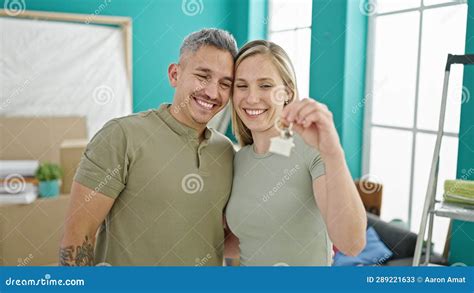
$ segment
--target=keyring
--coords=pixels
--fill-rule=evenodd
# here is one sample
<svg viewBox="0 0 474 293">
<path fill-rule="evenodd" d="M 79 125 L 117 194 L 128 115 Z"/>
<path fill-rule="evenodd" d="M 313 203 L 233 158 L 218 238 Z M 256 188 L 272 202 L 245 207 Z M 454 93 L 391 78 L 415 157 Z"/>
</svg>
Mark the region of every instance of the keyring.
<svg viewBox="0 0 474 293">
<path fill-rule="evenodd" d="M 281 118 L 277 118 L 275 122 L 275 127 L 280 133 L 282 138 L 283 137 L 290 137 L 293 135 L 292 131 L 293 123 L 289 123 L 291 124 L 287 127 L 285 128 L 280 128 L 281 120 Z"/>
<path fill-rule="evenodd" d="M 283 127 L 282 123 L 281 118 L 277 118 L 275 122 L 275 128 L 280 132 L 280 136 L 273 137 L 270 139 L 270 143 L 269 152 L 280 155 L 288 157 L 291 155 L 291 151 L 295 146 L 294 141 L 293 134 L 291 130 L 293 125 L 291 122 L 288 127 Z"/>
</svg>

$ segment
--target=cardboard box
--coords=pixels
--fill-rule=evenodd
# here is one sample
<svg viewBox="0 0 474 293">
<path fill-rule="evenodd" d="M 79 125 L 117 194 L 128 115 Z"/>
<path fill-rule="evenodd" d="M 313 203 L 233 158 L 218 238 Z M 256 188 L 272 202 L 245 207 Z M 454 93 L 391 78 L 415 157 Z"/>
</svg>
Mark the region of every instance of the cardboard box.
<svg viewBox="0 0 474 293">
<path fill-rule="evenodd" d="M 379 183 L 364 180 L 362 181 L 354 181 L 355 185 L 361 197 L 363 203 L 366 210 L 367 211 L 380 217 L 382 201 L 383 185 Z"/>
<path fill-rule="evenodd" d="M 68 205 L 70 196 L 66 195 L 62 195 L 55 198 L 41 198 L 30 204 L 26 205 L 0 205 L 0 266 L 32 266 L 57 264 L 60 241 L 62 237 L 65 215 Z"/>
<path fill-rule="evenodd" d="M 0 159 L 8 160 L 23 159 L 27 159 L 60 163 L 59 149 L 63 140 L 72 139 L 87 139 L 87 130 L 85 117 L 2 117 L 0 120 Z"/>
<path fill-rule="evenodd" d="M 65 194 L 69 194 L 75 173 L 82 156 L 87 145 L 88 141 L 84 139 L 79 140 L 64 140 L 60 146 L 60 165 L 63 171 L 63 176 L 62 180 L 61 193 Z"/>
<path fill-rule="evenodd" d="M 60 241 L 62 236 L 65 216 L 69 201 L 69 195 L 62 195 L 56 198 L 41 198 L 28 205 L 0 205 L 0 265 L 16 266 L 41 265 L 57 264 Z M 86 121 L 84 117 L 0 117 L 0 158 L 5 160 L 26 159 L 45 161 L 60 164 L 60 146 L 64 140 L 77 139 L 87 139 Z"/>
</svg>

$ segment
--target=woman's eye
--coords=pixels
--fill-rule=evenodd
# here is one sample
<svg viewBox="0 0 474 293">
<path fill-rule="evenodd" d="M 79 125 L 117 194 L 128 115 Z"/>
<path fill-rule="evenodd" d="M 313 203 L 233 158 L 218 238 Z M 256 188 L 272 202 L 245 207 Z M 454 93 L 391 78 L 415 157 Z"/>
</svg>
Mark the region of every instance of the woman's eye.
<svg viewBox="0 0 474 293">
<path fill-rule="evenodd" d="M 273 86 L 268 84 L 264 84 L 259 87 L 264 88 L 266 88 L 264 89 L 270 88 Z"/>
<path fill-rule="evenodd" d="M 246 88 L 248 87 L 245 85 L 236 85 L 236 87 L 241 89 Z"/>
</svg>

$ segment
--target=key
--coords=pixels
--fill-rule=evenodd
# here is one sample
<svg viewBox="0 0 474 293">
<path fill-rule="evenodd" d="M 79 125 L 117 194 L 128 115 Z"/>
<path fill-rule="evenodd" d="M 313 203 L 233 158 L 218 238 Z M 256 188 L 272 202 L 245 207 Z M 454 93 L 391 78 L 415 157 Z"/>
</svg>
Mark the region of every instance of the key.
<svg viewBox="0 0 474 293">
<path fill-rule="evenodd" d="M 280 136 L 271 138 L 269 151 L 273 153 L 289 157 L 294 146 L 295 146 L 293 138 L 293 134 L 291 130 L 292 124 L 289 125 L 289 127 L 280 127 L 280 118 L 275 122 L 275 126 L 280 132 Z"/>
</svg>

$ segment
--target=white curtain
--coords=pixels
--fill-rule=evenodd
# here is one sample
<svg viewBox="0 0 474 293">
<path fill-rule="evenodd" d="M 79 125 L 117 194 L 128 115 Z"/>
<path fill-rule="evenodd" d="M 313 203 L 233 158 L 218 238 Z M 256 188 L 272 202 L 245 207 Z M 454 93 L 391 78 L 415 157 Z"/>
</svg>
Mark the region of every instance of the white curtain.
<svg viewBox="0 0 474 293">
<path fill-rule="evenodd" d="M 132 108 L 131 87 L 127 74 L 124 36 L 121 30 L 117 27 L 74 23 L 7 18 L 0 17 L 0 116 L 86 116 L 89 138 L 110 119 L 131 113 Z"/>
</svg>

